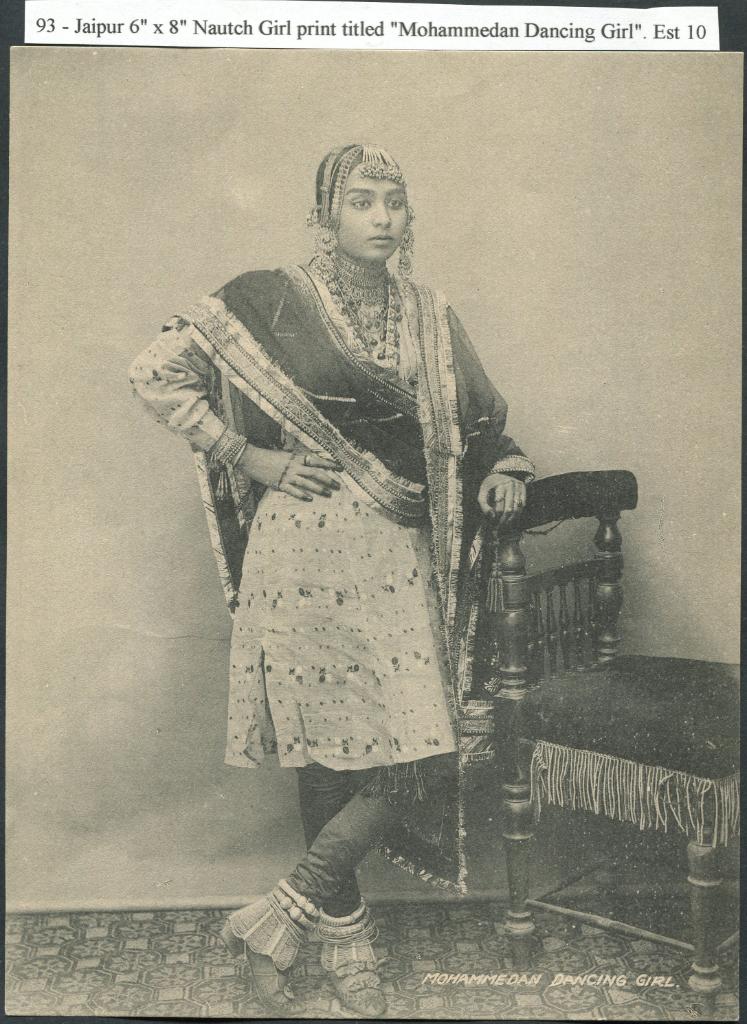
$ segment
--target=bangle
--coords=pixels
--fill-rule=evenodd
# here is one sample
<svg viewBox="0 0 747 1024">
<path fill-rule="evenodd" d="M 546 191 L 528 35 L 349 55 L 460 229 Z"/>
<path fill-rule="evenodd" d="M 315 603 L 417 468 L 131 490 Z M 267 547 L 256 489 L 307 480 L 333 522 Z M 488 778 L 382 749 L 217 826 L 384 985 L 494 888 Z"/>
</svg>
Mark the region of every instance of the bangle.
<svg viewBox="0 0 747 1024">
<path fill-rule="evenodd" d="M 495 474 L 508 474 L 518 472 L 527 474 L 525 482 L 528 482 L 534 479 L 534 465 L 529 459 L 522 455 L 510 455 L 498 460 L 490 469 L 487 476 L 491 476 Z"/>
<path fill-rule="evenodd" d="M 246 438 L 226 428 L 222 435 L 210 450 L 209 459 L 212 466 L 217 467 L 222 467 L 226 465 L 234 465 L 243 453 L 248 443 Z"/>
</svg>

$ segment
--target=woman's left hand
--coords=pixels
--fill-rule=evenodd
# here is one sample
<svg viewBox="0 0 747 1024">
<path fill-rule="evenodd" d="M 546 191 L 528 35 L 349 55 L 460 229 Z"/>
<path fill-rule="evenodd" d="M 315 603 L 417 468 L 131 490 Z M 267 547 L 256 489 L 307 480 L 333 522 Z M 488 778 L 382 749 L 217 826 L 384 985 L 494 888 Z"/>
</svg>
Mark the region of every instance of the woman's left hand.
<svg viewBox="0 0 747 1024">
<path fill-rule="evenodd" d="M 482 511 L 487 515 L 497 520 L 501 526 L 510 523 L 523 508 L 526 502 L 526 486 L 524 482 L 516 478 L 499 473 L 495 473 L 486 477 L 483 481 L 478 494 L 478 503 Z"/>
</svg>

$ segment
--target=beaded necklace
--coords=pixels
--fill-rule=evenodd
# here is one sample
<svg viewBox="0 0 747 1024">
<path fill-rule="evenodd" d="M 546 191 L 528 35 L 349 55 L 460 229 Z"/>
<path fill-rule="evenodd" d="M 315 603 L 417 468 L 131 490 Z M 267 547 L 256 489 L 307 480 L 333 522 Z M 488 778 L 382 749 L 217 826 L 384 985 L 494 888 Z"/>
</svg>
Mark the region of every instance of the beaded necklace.
<svg viewBox="0 0 747 1024">
<path fill-rule="evenodd" d="M 320 273 L 334 301 L 362 349 L 368 354 L 380 361 L 387 361 L 396 367 L 399 362 L 399 323 L 402 319 L 401 304 L 397 289 L 384 264 L 379 267 L 364 267 L 338 252 L 333 256 L 319 256 L 312 259 L 312 264 Z"/>
</svg>

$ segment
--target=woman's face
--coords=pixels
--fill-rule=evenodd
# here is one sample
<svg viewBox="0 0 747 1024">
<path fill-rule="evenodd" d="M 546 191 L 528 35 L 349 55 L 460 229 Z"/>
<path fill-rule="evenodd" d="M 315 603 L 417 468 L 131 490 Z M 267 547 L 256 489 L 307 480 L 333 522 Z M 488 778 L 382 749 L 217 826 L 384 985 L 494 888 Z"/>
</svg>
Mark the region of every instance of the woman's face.
<svg viewBox="0 0 747 1024">
<path fill-rule="evenodd" d="M 357 261 L 367 263 L 383 263 L 392 255 L 401 243 L 407 224 L 407 200 L 404 188 L 391 180 L 366 178 L 355 167 L 349 176 L 341 209 L 337 234 L 338 246 L 347 255 Z"/>
</svg>

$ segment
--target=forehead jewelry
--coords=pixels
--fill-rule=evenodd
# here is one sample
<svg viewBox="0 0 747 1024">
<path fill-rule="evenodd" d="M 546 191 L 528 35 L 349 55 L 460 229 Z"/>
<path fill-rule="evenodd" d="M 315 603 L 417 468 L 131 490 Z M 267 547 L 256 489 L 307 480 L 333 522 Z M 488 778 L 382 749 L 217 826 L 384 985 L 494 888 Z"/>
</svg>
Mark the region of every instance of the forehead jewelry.
<svg viewBox="0 0 747 1024">
<path fill-rule="evenodd" d="M 399 166 L 386 150 L 379 147 L 364 145 L 362 149 L 362 159 L 358 169 L 362 176 L 373 179 L 390 180 L 406 188 L 406 181 Z"/>
</svg>

